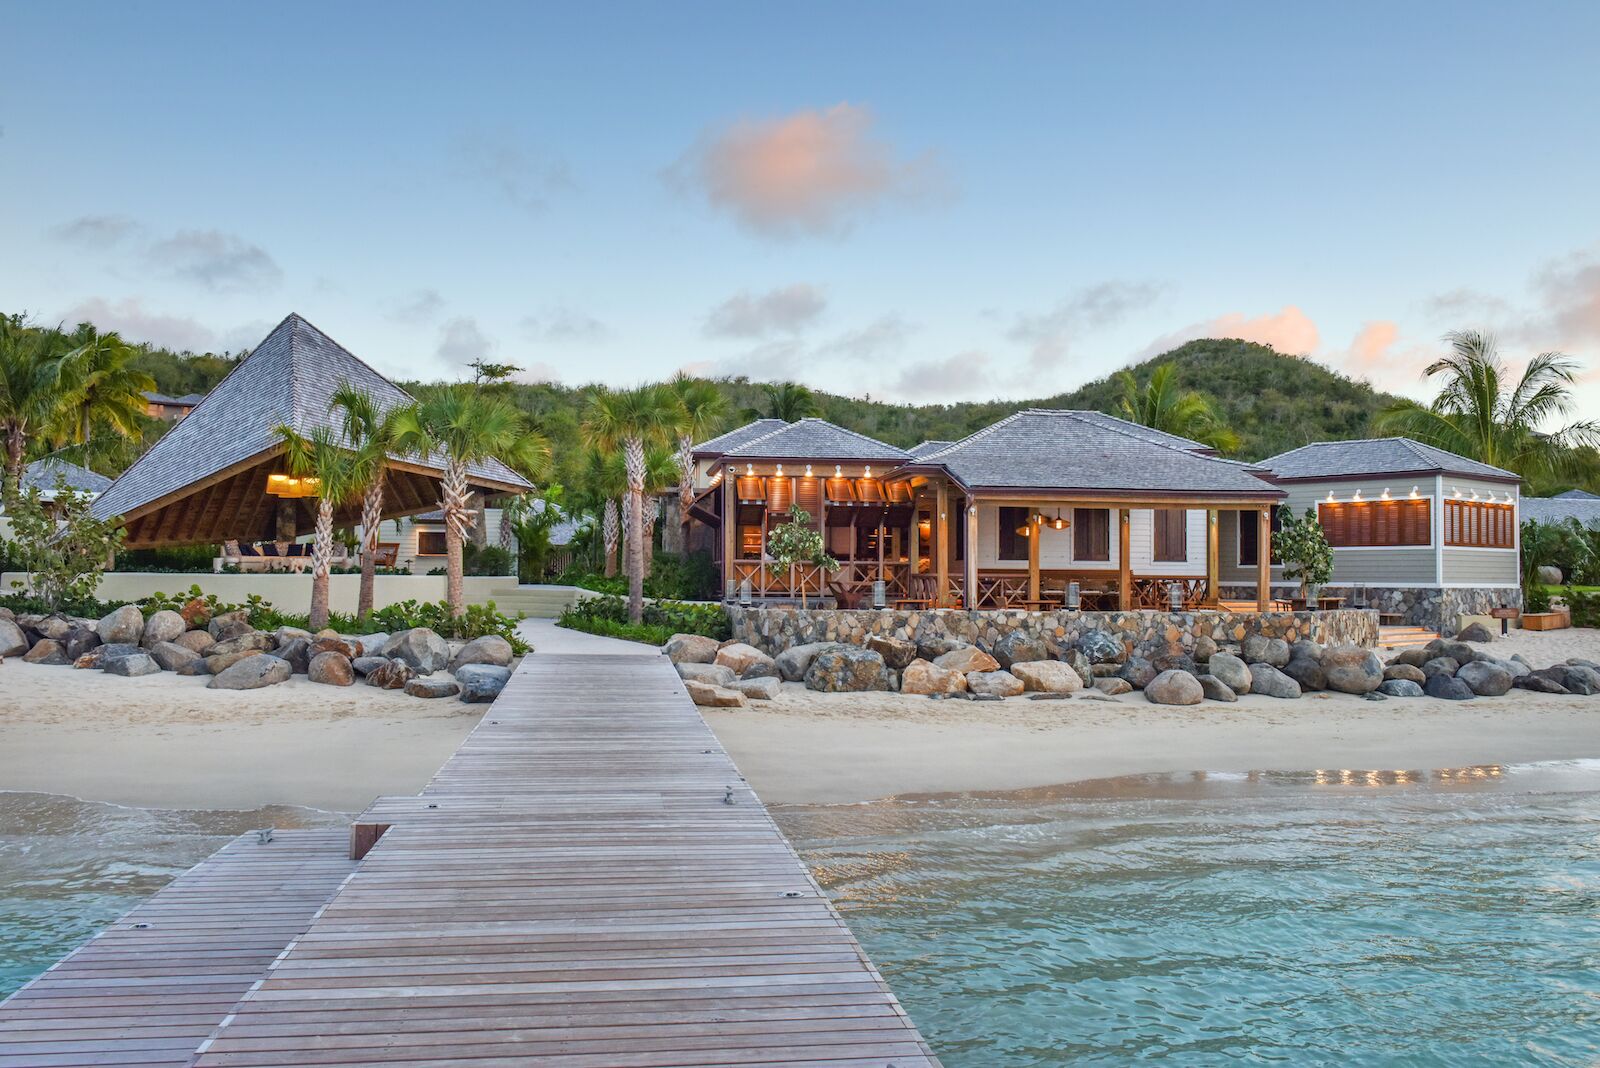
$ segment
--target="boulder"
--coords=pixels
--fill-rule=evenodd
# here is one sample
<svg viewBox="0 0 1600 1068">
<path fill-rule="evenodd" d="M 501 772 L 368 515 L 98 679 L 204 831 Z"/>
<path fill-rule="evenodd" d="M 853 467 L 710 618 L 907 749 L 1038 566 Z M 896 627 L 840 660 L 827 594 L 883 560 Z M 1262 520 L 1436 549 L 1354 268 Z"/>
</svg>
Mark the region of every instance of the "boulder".
<svg viewBox="0 0 1600 1068">
<path fill-rule="evenodd" d="M 691 663 L 711 664 L 715 661 L 719 648 L 719 642 L 712 638 L 698 634 L 680 633 L 672 636 L 663 647 L 663 651 L 674 664 Z"/>
<path fill-rule="evenodd" d="M 245 651 L 255 651 L 268 652 L 276 649 L 276 644 L 269 633 L 250 631 L 229 639 L 216 642 L 206 650 L 205 655 L 209 657 L 226 656 Z"/>
<path fill-rule="evenodd" d="M 73 624 L 63 616 L 57 615 L 43 617 L 33 624 L 32 628 L 40 637 L 62 642 L 73 628 Z"/>
<path fill-rule="evenodd" d="M 1573 694 L 1590 696 L 1600 693 L 1600 672 L 1578 665 L 1564 664 L 1552 666 L 1534 674 L 1543 674 L 1555 680 Z"/>
<path fill-rule="evenodd" d="M 256 651 L 213 676 L 207 683 L 207 688 L 235 690 L 246 690 L 266 687 L 288 681 L 292 673 L 287 662 L 277 657 Z"/>
<path fill-rule="evenodd" d="M 205 657 L 196 655 L 193 659 L 180 663 L 172 670 L 175 675 L 191 677 L 211 674 L 211 664 Z"/>
<path fill-rule="evenodd" d="M 1071 693 L 1083 689 L 1084 682 L 1074 669 L 1067 664 L 1058 661 L 1045 660 L 1031 662 L 1015 663 L 1010 672 L 1020 680 L 1027 691 L 1054 693 Z"/>
<path fill-rule="evenodd" d="M 468 664 L 487 664 L 504 667 L 510 665 L 514 656 L 514 651 L 510 642 L 499 635 L 485 635 L 465 643 L 450 660 L 449 669 L 453 672 L 459 667 Z"/>
<path fill-rule="evenodd" d="M 814 658 L 821 652 L 838 644 L 831 642 L 817 642 L 793 646 L 779 653 L 774 660 L 783 681 L 802 682 Z"/>
<path fill-rule="evenodd" d="M 820 652 L 813 658 L 805 676 L 807 688 L 824 692 L 854 692 L 884 690 L 890 689 L 888 672 L 881 656 L 872 650 L 850 645 L 836 645 Z"/>
<path fill-rule="evenodd" d="M 1291 659 L 1298 657 L 1307 657 L 1320 662 L 1324 651 L 1324 646 L 1317 642 L 1303 639 L 1295 642 L 1290 646 Z"/>
<path fill-rule="evenodd" d="M 460 687 L 460 700 L 465 703 L 483 703 L 492 702 L 504 688 L 511 676 L 511 670 L 507 667 L 484 664 L 462 665 L 455 678 Z"/>
<path fill-rule="evenodd" d="M 1458 664 L 1466 663 L 1476 659 L 1476 652 L 1471 646 L 1463 642 L 1444 639 L 1433 639 L 1424 648 L 1431 652 L 1432 658 L 1447 657 L 1456 660 Z"/>
<path fill-rule="evenodd" d="M 395 633 L 385 645 L 383 655 L 391 659 L 402 659 L 417 673 L 426 675 L 446 668 L 451 660 L 448 644 L 437 633 L 427 627 L 417 627 Z"/>
<path fill-rule="evenodd" d="M 971 646 L 965 646 L 948 651 L 932 661 L 938 667 L 967 674 L 977 672 L 990 672 L 998 670 L 1000 666 L 997 660 L 989 654 Z"/>
<path fill-rule="evenodd" d="M 102 644 L 97 631 L 91 628 L 74 626 L 63 641 L 64 648 L 69 659 L 74 660 Z"/>
<path fill-rule="evenodd" d="M 1412 679 L 1404 678 L 1392 678 L 1384 680 L 1376 691 L 1390 697 L 1409 698 L 1424 696 L 1424 689 L 1422 685 Z"/>
<path fill-rule="evenodd" d="M 1252 676 L 1250 692 L 1280 699 L 1293 699 L 1301 697 L 1302 693 L 1300 686 L 1296 681 L 1272 665 L 1264 662 L 1256 662 L 1248 665 Z"/>
<path fill-rule="evenodd" d="M 12 619 L 0 619 L 0 657 L 11 656 L 22 656 L 30 650 L 30 643 L 20 627 Z"/>
<path fill-rule="evenodd" d="M 1327 674 L 1320 662 L 1311 658 L 1291 656 L 1289 663 L 1283 666 L 1280 670 L 1299 684 L 1302 693 L 1329 689 Z"/>
<path fill-rule="evenodd" d="M 249 648 L 217 656 L 209 656 L 205 657 L 208 673 L 217 674 L 222 672 L 245 659 L 260 656 L 269 655 L 266 651 Z M 291 665 L 291 674 L 293 669 Z"/>
<path fill-rule="evenodd" d="M 774 700 L 778 695 L 781 688 L 781 680 L 775 676 L 761 676 L 737 680 L 730 688 L 737 691 L 752 700 Z"/>
<path fill-rule="evenodd" d="M 1198 662 L 1206 662 L 1220 650 L 1214 639 L 1206 635 L 1200 635 L 1195 641 L 1193 652 L 1193 658 Z"/>
<path fill-rule="evenodd" d="M 377 668 L 387 664 L 388 660 L 380 656 L 364 656 L 353 659 L 351 668 L 359 675 L 365 677 Z"/>
<path fill-rule="evenodd" d="M 1092 664 L 1111 663 L 1120 663 L 1127 654 L 1121 642 L 1105 631 L 1095 630 L 1082 635 L 1076 643 L 1076 648 L 1087 656 Z"/>
<path fill-rule="evenodd" d="M 1157 657 L 1152 661 L 1152 665 L 1158 673 L 1169 671 L 1183 671 L 1193 675 L 1198 674 L 1196 662 L 1191 656 L 1181 653 L 1169 653 Z"/>
<path fill-rule="evenodd" d="M 1326 647 L 1321 662 L 1327 678 L 1327 688 L 1339 692 L 1359 695 L 1376 690 L 1383 680 L 1383 663 L 1374 651 L 1354 645 L 1341 645 Z"/>
<path fill-rule="evenodd" d="M 1453 678 L 1461 665 L 1454 657 L 1439 656 L 1429 660 L 1421 668 L 1425 676 L 1430 677 L 1437 675 L 1442 675 Z"/>
<path fill-rule="evenodd" d="M 186 632 L 188 628 L 179 612 L 168 610 L 161 610 L 151 615 L 144 625 L 141 641 L 147 649 L 159 643 L 171 642 Z"/>
<path fill-rule="evenodd" d="M 1442 673 L 1436 673 L 1429 676 L 1423 690 L 1427 696 L 1439 699 L 1458 701 L 1472 699 L 1475 695 L 1470 686 L 1464 681 Z"/>
<path fill-rule="evenodd" d="M 968 692 L 975 695 L 997 697 L 1009 697 L 1018 695 L 1024 692 L 1025 687 L 1023 682 L 1009 671 L 1001 670 L 992 671 L 973 671 L 966 674 Z"/>
<path fill-rule="evenodd" d="M 1413 647 L 1401 651 L 1392 659 L 1391 664 L 1399 664 L 1413 666 L 1420 668 L 1436 655 L 1425 647 Z"/>
<path fill-rule="evenodd" d="M 53 666 L 64 666 L 73 662 L 66 654 L 64 645 L 59 641 L 48 638 L 41 638 L 22 658 L 25 662 Z"/>
<path fill-rule="evenodd" d="M 200 655 L 185 647 L 169 641 L 164 641 L 151 646 L 149 650 L 150 657 L 164 670 L 178 672 L 180 668 L 194 661 L 203 659 Z"/>
<path fill-rule="evenodd" d="M 391 637 L 389 633 L 375 632 L 354 637 L 353 642 L 359 646 L 359 655 L 363 657 L 380 656 L 383 648 Z"/>
<path fill-rule="evenodd" d="M 144 628 L 144 619 L 137 605 L 123 605 L 100 619 L 96 626 L 96 630 L 102 641 L 107 644 L 121 644 L 138 645 L 142 637 Z"/>
<path fill-rule="evenodd" d="M 747 668 L 760 664 L 772 662 L 772 658 L 755 647 L 743 642 L 736 642 L 719 649 L 713 663 L 729 669 L 736 678 L 743 675 Z"/>
<path fill-rule="evenodd" d="M 372 658 L 383 660 L 382 664 L 372 668 L 366 673 L 366 681 L 368 685 L 383 689 L 394 690 L 403 689 L 407 682 L 411 681 L 416 673 L 404 659 Z"/>
<path fill-rule="evenodd" d="M 249 622 L 249 612 L 246 608 L 213 616 L 207 625 L 207 630 L 211 637 L 219 642 L 235 638 L 254 629 Z"/>
<path fill-rule="evenodd" d="M 308 656 L 314 657 L 325 652 L 333 652 L 350 660 L 359 655 L 359 651 L 354 643 L 337 636 L 317 636 L 310 641 L 308 648 Z"/>
<path fill-rule="evenodd" d="M 307 674 L 312 653 L 309 638 L 292 638 L 278 647 L 274 654 L 290 663 L 292 673 L 297 674 Z"/>
<path fill-rule="evenodd" d="M 1250 692 L 1251 684 L 1251 673 L 1244 661 L 1235 655 L 1220 652 L 1212 655 L 1208 662 L 1209 673 L 1218 679 L 1236 694 Z"/>
<path fill-rule="evenodd" d="M 1291 658 L 1290 647 L 1286 641 L 1257 634 L 1245 637 L 1242 646 L 1242 659 L 1252 666 L 1257 663 L 1263 663 L 1276 668 L 1281 668 L 1287 665 Z"/>
<path fill-rule="evenodd" d="M 702 707 L 746 707 L 748 703 L 746 695 L 738 690 L 694 681 L 687 681 L 686 686 L 693 703 Z"/>
<path fill-rule="evenodd" d="M 1512 682 L 1514 687 L 1528 690 L 1532 692 L 1551 694 L 1571 694 L 1569 690 L 1557 680 L 1539 672 L 1532 672 L 1526 675 L 1518 677 Z"/>
<path fill-rule="evenodd" d="M 1559 567 L 1552 565 L 1541 565 L 1536 568 L 1535 574 L 1539 583 L 1545 585 L 1563 585 L 1564 579 L 1563 572 Z"/>
<path fill-rule="evenodd" d="M 105 643 L 92 650 L 87 655 L 94 658 L 94 666 L 104 669 L 107 664 L 124 657 L 142 654 L 144 650 L 136 645 L 124 643 Z"/>
<path fill-rule="evenodd" d="M 282 646 L 295 639 L 310 641 L 313 637 L 312 633 L 304 629 L 290 626 L 282 626 L 272 632 L 273 639 L 278 646 Z"/>
<path fill-rule="evenodd" d="M 931 662 L 936 661 L 938 657 L 954 650 L 970 647 L 971 643 L 963 640 L 946 636 L 931 636 L 920 639 L 917 643 L 918 649 L 918 656 Z"/>
<path fill-rule="evenodd" d="M 350 658 L 332 650 L 326 650 L 313 655 L 310 659 L 307 671 L 308 681 L 324 685 L 347 686 L 354 685 L 355 675 Z"/>
<path fill-rule="evenodd" d="M 1420 667 L 1409 664 L 1392 663 L 1384 669 L 1384 681 L 1409 681 L 1420 688 L 1426 681 L 1427 676 Z"/>
<path fill-rule="evenodd" d="M 904 668 L 901 677 L 901 692 L 907 694 L 925 695 L 947 693 L 964 693 L 967 688 L 966 677 L 963 673 L 938 667 L 930 661 L 918 658 Z"/>
<path fill-rule="evenodd" d="M 1523 660 L 1514 658 L 1510 659 L 1502 659 L 1487 657 L 1480 657 L 1480 661 L 1496 665 L 1507 671 L 1514 679 L 1529 672 L 1533 669 Z"/>
<path fill-rule="evenodd" d="M 1585 667 L 1595 670 L 1600 670 L 1600 662 L 1595 661 L 1582 658 L 1572 657 L 1564 661 L 1564 665 Z M 1513 654 L 1513 659 L 1522 663 L 1526 664 L 1525 659 L 1519 654 Z"/>
<path fill-rule="evenodd" d="M 429 699 L 447 698 L 458 695 L 460 687 L 453 679 L 446 677 L 417 677 L 407 681 L 403 688 L 405 693 L 414 697 Z"/>
<path fill-rule="evenodd" d="M 731 669 L 722 665 L 694 662 L 683 662 L 674 666 L 681 679 L 711 685 L 730 687 L 737 677 Z"/>
<path fill-rule="evenodd" d="M 102 662 L 102 670 L 107 674 L 128 677 L 135 677 L 158 673 L 163 669 L 146 653 L 141 651 Z"/>
<path fill-rule="evenodd" d="M 1043 639 L 1028 634 L 1020 630 L 1013 630 L 999 638 L 993 645 L 992 654 L 999 667 L 1009 669 L 1014 665 L 1022 663 L 1044 661 L 1052 658 L 1051 650 Z"/>
<path fill-rule="evenodd" d="M 1456 636 L 1457 640 L 1462 642 L 1485 643 L 1494 641 L 1494 635 L 1490 629 L 1480 622 L 1474 622 L 1460 630 Z"/>
<path fill-rule="evenodd" d="M 1197 678 L 1206 699 L 1225 702 L 1234 702 L 1238 700 L 1237 693 L 1214 674 L 1201 674 Z"/>
<path fill-rule="evenodd" d="M 873 635 L 867 639 L 867 647 L 882 656 L 887 667 L 893 670 L 902 670 L 917 658 L 917 647 L 914 642 L 890 636 Z"/>
<path fill-rule="evenodd" d="M 1512 686 L 1513 676 L 1503 668 L 1487 661 L 1477 661 L 1463 665 L 1455 677 L 1470 687 L 1475 695 L 1482 696 L 1499 696 L 1508 692 Z"/>
<path fill-rule="evenodd" d="M 1142 657 L 1130 655 L 1117 672 L 1117 676 L 1125 680 L 1135 689 L 1142 689 L 1159 674 L 1152 662 Z"/>
<path fill-rule="evenodd" d="M 1070 648 L 1063 651 L 1060 658 L 1062 663 L 1071 668 L 1079 678 L 1087 683 L 1094 675 L 1093 666 L 1087 655 L 1077 648 Z"/>
<path fill-rule="evenodd" d="M 172 642 L 201 655 L 205 654 L 216 642 L 206 630 L 191 630 L 174 638 Z"/>
<path fill-rule="evenodd" d="M 764 661 L 753 662 L 740 676 L 741 679 L 750 679 L 771 678 L 781 681 L 781 674 L 775 660 L 769 658 Z"/>
<path fill-rule="evenodd" d="M 1200 704 L 1204 697 L 1204 690 L 1197 678 L 1188 671 L 1172 669 L 1160 672 L 1143 688 L 1145 699 L 1151 703 L 1166 705 L 1191 705 Z"/>
<path fill-rule="evenodd" d="M 1094 689 L 1106 696 L 1116 696 L 1132 692 L 1134 687 L 1124 679 L 1117 677 L 1098 678 L 1094 684 Z"/>
</svg>

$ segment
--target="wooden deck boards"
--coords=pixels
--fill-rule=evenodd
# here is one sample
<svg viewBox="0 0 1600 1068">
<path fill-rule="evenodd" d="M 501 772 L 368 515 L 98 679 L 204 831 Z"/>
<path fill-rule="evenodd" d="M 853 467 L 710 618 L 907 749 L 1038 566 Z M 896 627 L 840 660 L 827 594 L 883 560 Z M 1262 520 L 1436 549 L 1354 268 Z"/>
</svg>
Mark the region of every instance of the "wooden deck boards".
<svg viewBox="0 0 1600 1068">
<path fill-rule="evenodd" d="M 699 1065 L 931 1066 L 937 1063 L 887 987 L 702 719 L 665 657 L 529 656 L 484 719 L 419 796 L 379 799 L 360 821 L 389 827 L 341 892 L 238 1006 L 195 1061 L 200 1066 L 385 1064 L 479 1068 L 535 1063 L 552 1068 L 686 1068 Z"/>
<path fill-rule="evenodd" d="M 254 833 L 238 837 L 0 1004 L 0 1065 L 9 1068 L 85 1065 L 181 1066 L 189 1064 L 194 1051 L 330 898 L 356 865 L 348 859 L 346 836 L 340 831 L 281 831 L 263 845 Z"/>
</svg>

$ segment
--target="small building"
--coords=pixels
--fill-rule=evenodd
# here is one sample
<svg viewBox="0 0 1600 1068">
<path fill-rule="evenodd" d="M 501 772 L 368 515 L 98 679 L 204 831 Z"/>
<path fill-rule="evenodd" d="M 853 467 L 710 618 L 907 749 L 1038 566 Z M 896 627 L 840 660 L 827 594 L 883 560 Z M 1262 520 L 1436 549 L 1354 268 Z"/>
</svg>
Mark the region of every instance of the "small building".
<svg viewBox="0 0 1600 1068">
<path fill-rule="evenodd" d="M 20 484 L 23 492 L 36 488 L 44 501 L 53 501 L 62 482 L 74 492 L 90 499 L 96 498 L 112 484 L 113 479 L 56 456 L 47 456 L 31 463 L 24 469 Z"/>
<path fill-rule="evenodd" d="M 444 518 L 441 509 L 412 516 L 384 521 L 379 528 L 379 549 L 382 559 L 394 561 L 387 565 L 421 575 L 445 566 L 446 551 Z M 515 535 L 503 530 L 503 510 L 497 507 L 485 508 L 486 542 L 492 546 L 504 546 L 514 553 L 519 549 Z M 550 542 L 554 550 L 553 563 L 559 565 L 567 559 L 566 551 L 578 529 L 578 522 L 569 518 L 561 518 L 550 529 Z M 541 510 L 549 505 L 544 500 L 534 500 L 533 507 Z"/>
<path fill-rule="evenodd" d="M 1545 523 L 1555 523 L 1574 521 L 1585 528 L 1600 529 L 1600 496 L 1580 490 L 1571 490 L 1548 498 L 1523 497 L 1521 501 L 1522 519 Z"/>
<path fill-rule="evenodd" d="M 191 394 L 180 397 L 173 397 L 147 390 L 143 395 L 147 403 L 146 413 L 149 417 L 169 422 L 179 421 L 189 414 L 204 398 L 203 394 Z"/>
</svg>

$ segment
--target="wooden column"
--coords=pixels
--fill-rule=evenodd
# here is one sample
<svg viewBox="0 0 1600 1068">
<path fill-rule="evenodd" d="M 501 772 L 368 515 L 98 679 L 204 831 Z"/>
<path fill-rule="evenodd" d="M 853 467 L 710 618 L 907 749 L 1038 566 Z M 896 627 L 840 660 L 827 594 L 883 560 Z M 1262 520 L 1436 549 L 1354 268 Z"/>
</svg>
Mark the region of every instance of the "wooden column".
<svg viewBox="0 0 1600 1068">
<path fill-rule="evenodd" d="M 933 532 L 934 536 L 934 561 L 937 586 L 934 603 L 936 607 L 946 606 L 949 572 L 949 525 L 948 520 L 949 498 L 947 483 L 942 479 L 937 483 Z"/>
<path fill-rule="evenodd" d="M 965 498 L 966 520 L 966 531 L 964 555 L 964 604 L 970 609 L 978 607 L 977 557 L 978 533 L 978 513 L 977 502 L 969 495 Z"/>
<path fill-rule="evenodd" d="M 1214 606 L 1220 603 L 1219 554 L 1219 509 L 1207 509 L 1206 542 L 1207 589 L 1205 603 Z"/>
<path fill-rule="evenodd" d="M 917 574 L 921 554 L 920 533 L 920 497 L 914 490 L 912 501 L 912 510 L 910 527 L 907 533 L 908 543 L 908 584 L 907 591 L 909 596 L 909 577 Z"/>
<path fill-rule="evenodd" d="M 1042 531 L 1043 527 L 1036 510 L 1030 509 L 1029 526 L 1029 600 L 1038 601 L 1041 595 L 1040 566 Z"/>
<path fill-rule="evenodd" d="M 735 480 L 731 469 L 724 467 L 723 472 L 722 497 L 722 511 L 723 519 L 722 542 L 724 593 L 726 595 L 727 583 L 735 579 L 735 563 L 737 548 L 737 515 L 738 507 Z M 737 583 L 731 599 L 736 600 L 738 595 Z"/>
<path fill-rule="evenodd" d="M 1131 518 L 1129 509 L 1124 508 L 1118 510 L 1119 611 L 1132 611 L 1133 601 L 1130 542 Z"/>
<path fill-rule="evenodd" d="M 1257 570 L 1258 595 L 1257 604 L 1258 612 L 1268 612 L 1271 605 L 1270 569 L 1271 539 L 1270 508 L 1260 508 L 1257 513 L 1258 533 L 1257 553 L 1258 557 Z"/>
</svg>

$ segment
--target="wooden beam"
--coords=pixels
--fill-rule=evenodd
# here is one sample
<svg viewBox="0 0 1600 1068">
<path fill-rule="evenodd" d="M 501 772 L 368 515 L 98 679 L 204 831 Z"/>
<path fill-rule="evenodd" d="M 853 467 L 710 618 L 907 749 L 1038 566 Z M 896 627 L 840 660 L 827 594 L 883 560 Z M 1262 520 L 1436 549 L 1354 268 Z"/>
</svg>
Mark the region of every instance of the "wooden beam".
<svg viewBox="0 0 1600 1068">
<path fill-rule="evenodd" d="M 1212 508 L 1206 512 L 1206 563 L 1207 587 L 1206 604 L 1214 606 L 1220 602 L 1219 533 L 1219 509 Z"/>
<path fill-rule="evenodd" d="M 947 480 L 941 479 L 937 482 L 935 506 L 935 520 L 933 528 L 935 565 L 937 585 L 935 597 L 935 607 L 944 607 L 947 603 L 947 595 L 949 571 L 949 527 L 948 520 L 949 498 Z"/>
<path fill-rule="evenodd" d="M 1257 563 L 1257 578 L 1258 590 L 1257 607 L 1259 612 L 1268 612 L 1271 605 L 1270 569 L 1271 537 L 1270 508 L 1264 507 L 1257 511 L 1258 530 Z"/>
<path fill-rule="evenodd" d="M 907 556 L 908 560 L 908 574 L 913 576 L 917 574 L 921 555 L 920 518 L 920 496 L 914 488 L 912 494 L 912 503 L 911 520 L 908 532 Z"/>
<path fill-rule="evenodd" d="M 977 575 L 978 515 L 977 501 L 969 496 L 965 499 L 966 517 L 966 534 L 964 552 L 964 604 L 970 609 L 978 607 Z"/>
<path fill-rule="evenodd" d="M 1119 579 L 1119 610 L 1126 612 L 1133 609 L 1130 538 L 1131 528 L 1130 509 L 1121 507 L 1118 511 Z"/>
<path fill-rule="evenodd" d="M 727 596 L 728 583 L 734 578 L 737 547 L 737 520 L 738 504 L 735 484 L 736 478 L 731 468 L 724 467 L 722 490 L 723 515 L 722 532 L 722 561 L 723 595 Z M 737 597 L 736 589 L 730 600 Z"/>
<path fill-rule="evenodd" d="M 1042 531 L 1043 527 L 1038 512 L 1030 509 L 1029 522 L 1029 600 L 1038 601 L 1041 595 L 1040 566 Z"/>
</svg>

